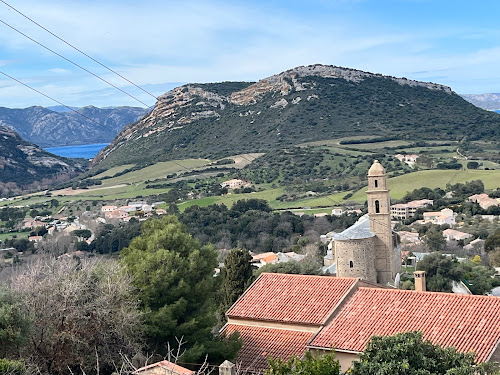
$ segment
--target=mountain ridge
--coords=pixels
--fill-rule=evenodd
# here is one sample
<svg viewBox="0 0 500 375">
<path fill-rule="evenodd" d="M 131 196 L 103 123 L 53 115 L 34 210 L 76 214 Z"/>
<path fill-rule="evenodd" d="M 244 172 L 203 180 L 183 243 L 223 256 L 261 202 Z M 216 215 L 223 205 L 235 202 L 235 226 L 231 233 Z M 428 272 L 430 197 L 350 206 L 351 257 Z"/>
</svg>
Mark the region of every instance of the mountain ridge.
<svg viewBox="0 0 500 375">
<path fill-rule="evenodd" d="M 152 112 L 139 121 L 125 127 L 111 143 L 94 158 L 93 167 L 101 162 L 102 166 L 130 163 L 146 163 L 150 160 L 163 161 L 169 158 L 223 156 L 244 152 L 261 152 L 275 146 L 284 146 L 322 139 L 356 135 L 400 136 L 404 137 L 415 136 L 419 138 L 426 134 L 443 138 L 450 133 L 456 133 L 452 138 L 477 137 L 476 126 L 486 124 L 484 132 L 498 136 L 498 126 L 500 118 L 492 117 L 497 115 L 480 110 L 457 95 L 450 87 L 430 82 L 423 82 L 366 72 L 354 69 L 316 64 L 294 68 L 252 83 L 230 82 L 211 84 L 189 84 L 178 87 L 160 96 Z M 462 126 L 460 136 L 455 130 Z M 224 87 L 225 95 L 219 94 Z"/>
<path fill-rule="evenodd" d="M 135 107 L 99 108 L 92 106 L 81 107 L 77 110 L 80 114 L 73 111 L 59 111 L 37 106 L 33 106 L 22 109 L 13 109 L 0 107 L 0 125 L 10 128 L 16 132 L 23 138 L 42 147 L 49 147 L 99 143 L 108 143 L 120 132 L 125 125 L 135 122 L 147 113 L 146 109 Z"/>
<path fill-rule="evenodd" d="M 14 194 L 18 194 L 25 191 L 36 191 L 47 188 L 53 184 L 66 181 L 82 172 L 86 169 L 86 162 L 83 160 L 78 160 L 65 158 L 49 153 L 38 146 L 23 139 L 14 131 L 7 127 L 0 125 L 0 196 L 5 196 Z"/>
</svg>

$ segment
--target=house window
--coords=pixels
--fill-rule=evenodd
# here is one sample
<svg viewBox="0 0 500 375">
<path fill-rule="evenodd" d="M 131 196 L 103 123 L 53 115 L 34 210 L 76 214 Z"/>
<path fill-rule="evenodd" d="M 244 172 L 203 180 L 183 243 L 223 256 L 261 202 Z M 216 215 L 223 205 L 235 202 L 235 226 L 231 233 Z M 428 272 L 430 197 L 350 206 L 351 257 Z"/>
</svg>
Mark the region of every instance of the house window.
<svg viewBox="0 0 500 375">
<path fill-rule="evenodd" d="M 376 200 L 375 203 L 375 209 L 376 213 L 380 213 L 380 205 L 378 200 Z"/>
<path fill-rule="evenodd" d="M 349 263 L 350 268 L 352 269 L 353 267 L 353 263 L 352 259 Z"/>
<path fill-rule="evenodd" d="M 375 188 L 379 187 L 378 186 L 378 180 L 375 180 L 374 183 Z"/>
</svg>

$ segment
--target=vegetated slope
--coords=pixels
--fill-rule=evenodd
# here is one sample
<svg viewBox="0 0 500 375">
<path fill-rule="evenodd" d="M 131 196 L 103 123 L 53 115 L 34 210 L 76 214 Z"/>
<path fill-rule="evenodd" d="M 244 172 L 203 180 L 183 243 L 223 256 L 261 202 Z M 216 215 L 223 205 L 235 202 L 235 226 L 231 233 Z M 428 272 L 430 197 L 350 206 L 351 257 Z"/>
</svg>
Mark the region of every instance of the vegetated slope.
<svg viewBox="0 0 500 375">
<path fill-rule="evenodd" d="M 498 112 L 500 108 L 500 93 L 486 93 L 484 94 L 465 94 L 461 95 L 464 99 L 477 106 L 478 107 L 488 110 L 493 110 Z"/>
<path fill-rule="evenodd" d="M 52 184 L 65 181 L 81 172 L 85 169 L 84 161 L 64 158 L 48 153 L 39 147 L 22 139 L 19 135 L 10 129 L 0 125 L 0 196 L 5 196 L 11 194 L 16 194 L 26 190 L 38 190 L 48 187 Z"/>
<path fill-rule="evenodd" d="M 239 83 L 203 84 L 190 84 L 176 88 L 161 96 L 150 114 L 139 121 L 126 127 L 109 146 L 100 152 L 94 160 L 93 165 L 100 163 L 102 167 L 133 163 L 144 164 L 175 158 L 200 157 L 221 157 L 247 152 L 265 152 L 269 150 L 310 141 L 357 135 L 372 135 L 413 140 L 432 139 L 478 139 L 485 138 L 498 140 L 500 136 L 500 117 L 496 114 L 482 110 L 467 102 L 446 86 L 385 76 L 332 66 L 313 65 L 293 69 L 264 79 L 251 85 Z"/>
<path fill-rule="evenodd" d="M 43 147 L 63 146 L 81 144 L 104 143 L 110 142 L 127 124 L 135 122 L 147 113 L 146 109 L 133 107 L 100 108 L 89 106 L 78 109 L 81 115 L 67 109 L 67 112 L 54 111 L 43 107 L 36 106 L 23 109 L 12 109 L 0 107 L 0 125 L 6 126 L 14 130 L 27 140 Z"/>
</svg>

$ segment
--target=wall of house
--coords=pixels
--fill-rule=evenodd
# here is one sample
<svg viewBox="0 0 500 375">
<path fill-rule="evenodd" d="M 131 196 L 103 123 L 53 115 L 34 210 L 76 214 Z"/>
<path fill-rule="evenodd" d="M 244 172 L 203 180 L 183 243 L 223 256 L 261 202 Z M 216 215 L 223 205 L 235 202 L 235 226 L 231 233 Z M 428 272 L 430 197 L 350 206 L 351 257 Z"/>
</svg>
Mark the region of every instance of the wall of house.
<svg viewBox="0 0 500 375">
<path fill-rule="evenodd" d="M 339 362 L 341 369 L 342 372 L 346 372 L 351 366 L 353 362 L 359 360 L 359 355 L 356 353 L 351 353 L 345 352 L 335 351 L 335 357 Z M 329 352 L 331 352 L 327 350 L 315 349 L 310 349 L 311 353 L 314 355 L 321 355 Z"/>
<path fill-rule="evenodd" d="M 364 239 L 338 240 L 334 241 L 335 249 L 335 257 L 337 265 L 337 277 L 350 277 L 361 278 L 369 281 L 376 282 L 375 261 L 373 247 L 373 238 L 366 238 Z"/>
<path fill-rule="evenodd" d="M 489 362 L 500 362 L 500 342 L 499 342 L 491 357 L 489 360 Z"/>
<path fill-rule="evenodd" d="M 270 328 L 281 329 L 287 329 L 292 330 L 309 332 L 316 333 L 320 329 L 320 325 L 303 324 L 299 324 L 289 323 L 277 321 L 262 321 L 249 319 L 245 319 L 232 317 L 228 317 L 228 324 L 235 324 L 249 326 L 254 326 Z"/>
</svg>

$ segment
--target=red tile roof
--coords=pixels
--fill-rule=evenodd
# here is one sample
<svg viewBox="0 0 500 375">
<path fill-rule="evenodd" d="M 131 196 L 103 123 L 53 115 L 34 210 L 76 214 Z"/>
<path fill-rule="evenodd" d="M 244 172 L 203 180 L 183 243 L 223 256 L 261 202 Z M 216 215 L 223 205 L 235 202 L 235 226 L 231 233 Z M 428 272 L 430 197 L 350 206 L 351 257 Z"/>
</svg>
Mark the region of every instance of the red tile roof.
<svg viewBox="0 0 500 375">
<path fill-rule="evenodd" d="M 238 354 L 237 363 L 241 365 L 241 369 L 242 373 L 254 371 L 259 372 L 267 368 L 268 361 L 268 357 L 285 360 L 293 356 L 301 357 L 306 350 L 307 343 L 315 333 L 309 332 L 253 326 L 228 324 L 223 331 L 223 334 L 231 334 L 238 331 L 243 342 L 243 346 Z"/>
<path fill-rule="evenodd" d="M 300 323 L 320 325 L 328 318 L 333 309 L 345 296 L 358 280 L 354 278 L 343 278 L 324 276 L 299 275 L 270 273 L 263 273 L 254 283 L 227 312 L 227 317 L 238 317 L 248 319 L 280 321 L 287 323 Z"/>
<path fill-rule="evenodd" d="M 140 374 L 146 370 L 151 369 L 157 367 L 165 370 L 165 374 L 172 375 L 193 375 L 195 372 L 168 361 L 164 359 L 163 361 L 157 362 L 144 367 L 140 368 L 133 372 L 133 374 Z"/>
<path fill-rule="evenodd" d="M 372 335 L 390 335 L 407 331 L 422 331 L 425 339 L 445 347 L 452 346 L 462 352 L 475 352 L 477 362 L 486 361 L 500 340 L 500 297 L 463 295 L 444 293 L 418 292 L 389 289 L 359 288 L 330 323 L 316 335 L 310 344 L 311 346 L 361 352 Z"/>
</svg>

